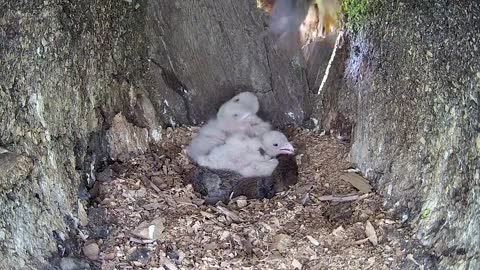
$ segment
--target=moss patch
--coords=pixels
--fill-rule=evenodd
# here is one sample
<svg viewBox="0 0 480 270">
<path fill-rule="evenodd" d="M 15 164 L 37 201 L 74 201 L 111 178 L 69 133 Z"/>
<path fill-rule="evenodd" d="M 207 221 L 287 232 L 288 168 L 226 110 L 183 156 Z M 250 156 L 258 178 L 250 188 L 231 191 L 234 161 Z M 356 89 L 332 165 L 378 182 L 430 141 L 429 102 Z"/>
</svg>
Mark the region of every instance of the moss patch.
<svg viewBox="0 0 480 270">
<path fill-rule="evenodd" d="M 383 0 L 344 0 L 342 3 L 342 12 L 344 16 L 344 20 L 347 28 L 355 32 L 359 30 L 363 26 L 370 16 L 374 14 L 375 10 L 381 7 Z"/>
</svg>

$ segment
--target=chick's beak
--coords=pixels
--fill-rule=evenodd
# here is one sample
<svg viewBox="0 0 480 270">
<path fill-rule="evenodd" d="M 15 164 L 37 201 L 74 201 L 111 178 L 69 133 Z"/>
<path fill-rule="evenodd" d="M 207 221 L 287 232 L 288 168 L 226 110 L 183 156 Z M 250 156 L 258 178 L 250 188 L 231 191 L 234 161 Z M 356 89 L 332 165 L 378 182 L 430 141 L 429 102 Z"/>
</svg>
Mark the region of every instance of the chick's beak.
<svg viewBox="0 0 480 270">
<path fill-rule="evenodd" d="M 294 152 L 294 148 L 292 144 L 288 143 L 284 144 L 280 149 L 280 152 L 284 154 L 293 154 Z"/>
</svg>

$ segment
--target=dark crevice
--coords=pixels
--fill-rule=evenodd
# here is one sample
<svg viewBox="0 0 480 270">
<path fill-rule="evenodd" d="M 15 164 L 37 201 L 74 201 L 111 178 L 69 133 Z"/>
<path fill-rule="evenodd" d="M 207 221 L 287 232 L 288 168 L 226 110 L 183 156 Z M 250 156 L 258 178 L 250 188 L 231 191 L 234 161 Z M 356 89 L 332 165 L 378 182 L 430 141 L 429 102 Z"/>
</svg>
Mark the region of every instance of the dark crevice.
<svg viewBox="0 0 480 270">
<path fill-rule="evenodd" d="M 185 107 L 187 120 L 191 124 L 197 124 L 192 117 L 191 112 L 190 103 L 187 94 L 189 90 L 185 85 L 185 84 L 180 81 L 173 71 L 165 68 L 163 66 L 153 59 L 148 59 L 150 61 L 161 69 L 162 73 L 162 77 L 166 85 L 172 90 L 180 96 Z"/>
<path fill-rule="evenodd" d="M 269 74 L 270 88 L 268 92 L 273 92 L 273 74 L 270 62 L 269 52 L 270 54 L 270 52 L 267 45 L 266 36 L 263 41 L 263 42 L 265 49 L 266 55 L 265 53 L 266 59 L 268 61 L 266 61 L 268 69 L 269 69 Z"/>
</svg>

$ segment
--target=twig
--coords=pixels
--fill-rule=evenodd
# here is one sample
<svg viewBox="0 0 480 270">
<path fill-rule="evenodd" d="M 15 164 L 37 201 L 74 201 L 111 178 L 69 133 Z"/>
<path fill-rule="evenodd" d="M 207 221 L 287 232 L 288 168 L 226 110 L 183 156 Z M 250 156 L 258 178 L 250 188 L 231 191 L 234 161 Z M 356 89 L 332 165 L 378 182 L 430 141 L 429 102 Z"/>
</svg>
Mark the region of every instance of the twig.
<svg viewBox="0 0 480 270">
<path fill-rule="evenodd" d="M 356 200 L 363 199 L 369 196 L 368 194 L 365 194 L 361 196 L 357 195 L 338 196 L 330 195 L 322 196 L 318 198 L 320 201 L 324 201 L 343 202 L 354 201 Z"/>
</svg>

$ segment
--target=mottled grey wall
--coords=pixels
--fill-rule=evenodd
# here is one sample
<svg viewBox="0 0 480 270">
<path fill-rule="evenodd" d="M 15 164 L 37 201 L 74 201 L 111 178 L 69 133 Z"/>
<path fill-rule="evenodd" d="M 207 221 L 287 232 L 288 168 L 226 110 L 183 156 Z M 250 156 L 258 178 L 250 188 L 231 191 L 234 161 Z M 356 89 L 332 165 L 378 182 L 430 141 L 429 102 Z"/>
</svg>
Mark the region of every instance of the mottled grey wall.
<svg viewBox="0 0 480 270">
<path fill-rule="evenodd" d="M 96 165 L 108 159 L 107 143 L 104 135 L 116 113 L 123 112 L 130 121 L 141 123 L 142 118 L 134 114 L 141 114 L 142 105 L 137 100 L 143 93 L 139 82 L 144 70 L 141 54 L 145 52 L 142 35 L 143 23 L 136 17 L 143 17 L 143 11 L 124 1 L 5 1 L 0 3 L 0 144 L 2 148 L 0 155 L 0 245 L 0 269 L 38 269 L 46 264 L 46 259 L 58 253 L 53 230 L 64 234 L 73 241 L 78 233 L 75 229 L 78 194 L 87 181 L 91 183 Z"/>
<path fill-rule="evenodd" d="M 284 56 L 284 51 L 275 48 L 269 37 L 262 37 L 262 33 L 265 29 L 266 16 L 262 11 L 256 8 L 255 1 L 244 1 L 228 0 L 222 1 L 204 0 L 202 1 L 150 1 L 147 16 L 148 55 L 151 60 L 149 70 L 153 86 L 150 91 L 154 105 L 162 112 L 165 123 L 201 123 L 214 115 L 219 106 L 237 92 L 248 90 L 257 93 L 260 99 L 263 116 L 281 126 L 288 124 L 301 124 L 311 111 L 307 105 L 308 87 L 305 72 L 305 65 L 299 48 L 297 54 Z"/>
<path fill-rule="evenodd" d="M 303 63 L 299 57 L 281 57 L 268 39 L 259 37 L 264 28 L 265 15 L 255 7 L 255 1 L 116 1 L 106 0 L 69 1 L 52 0 L 48 1 L 0 1 L 0 242 L 0 269 L 37 269 L 44 266 L 52 268 L 46 261 L 58 262 L 57 246 L 63 252 L 66 244 L 61 238 L 66 238 L 73 249 L 66 251 L 72 255 L 79 255 L 75 243 L 78 239 L 78 200 L 86 206 L 88 198 L 87 187 L 91 187 L 95 179 L 95 171 L 108 161 L 127 159 L 132 155 L 147 151 L 150 143 L 159 142 L 162 125 L 191 124 L 200 123 L 213 116 L 218 106 L 236 92 L 248 90 L 256 92 L 260 97 L 264 115 L 279 125 L 300 124 L 309 112 L 306 103 L 307 86 Z"/>
<path fill-rule="evenodd" d="M 411 224 L 419 240 L 432 248 L 439 259 L 441 269 L 480 269 L 480 263 L 480 100 L 480 3 L 476 1 L 396 1 L 385 3 L 362 31 L 356 35 L 350 35 L 338 53 L 333 74 L 319 98 L 319 115 L 325 128 L 340 130 L 352 127 L 353 137 L 350 157 L 368 178 L 373 180 L 387 202 L 404 221 Z"/>
</svg>

